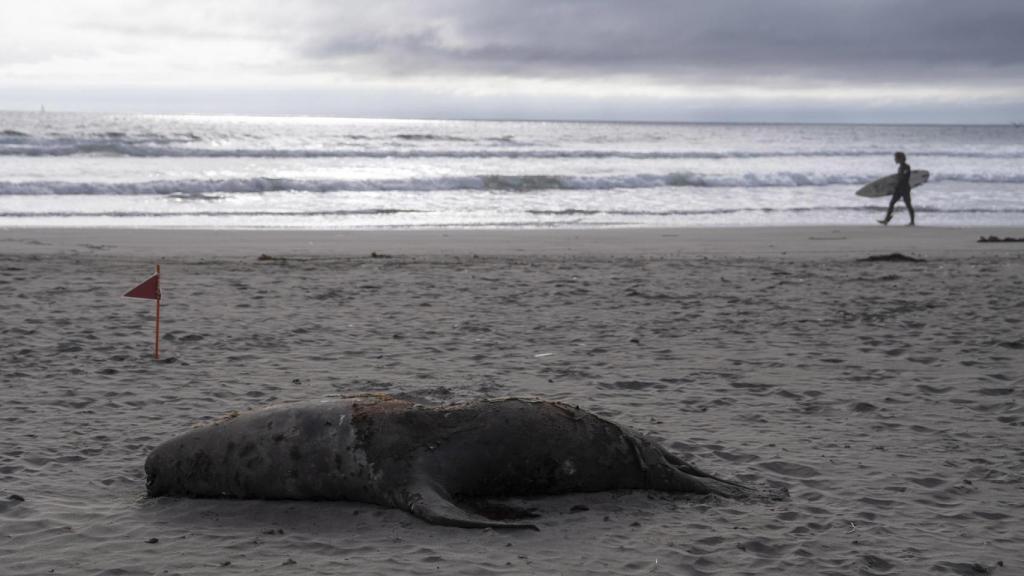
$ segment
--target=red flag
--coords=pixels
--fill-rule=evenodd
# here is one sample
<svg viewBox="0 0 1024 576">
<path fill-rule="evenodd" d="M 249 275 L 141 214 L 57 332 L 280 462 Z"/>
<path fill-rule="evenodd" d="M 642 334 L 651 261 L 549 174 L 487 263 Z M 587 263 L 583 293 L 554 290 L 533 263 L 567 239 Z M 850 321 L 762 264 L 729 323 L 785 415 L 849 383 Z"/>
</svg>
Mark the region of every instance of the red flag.
<svg viewBox="0 0 1024 576">
<path fill-rule="evenodd" d="M 124 294 L 124 297 L 131 297 L 136 298 L 160 300 L 159 277 L 159 273 L 152 275 L 152 276 L 131 290 Z"/>
</svg>

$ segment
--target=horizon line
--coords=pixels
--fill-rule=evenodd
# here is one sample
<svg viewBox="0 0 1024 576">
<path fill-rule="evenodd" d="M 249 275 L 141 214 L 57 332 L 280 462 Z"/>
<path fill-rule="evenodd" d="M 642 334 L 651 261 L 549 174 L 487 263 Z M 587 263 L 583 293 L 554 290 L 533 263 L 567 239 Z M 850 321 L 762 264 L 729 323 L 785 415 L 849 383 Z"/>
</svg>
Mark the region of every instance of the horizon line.
<svg viewBox="0 0 1024 576">
<path fill-rule="evenodd" d="M 361 120 L 427 122 L 561 123 L 570 124 L 638 124 L 661 125 L 790 125 L 823 126 L 876 126 L 941 127 L 952 126 L 1007 127 L 1024 128 L 1024 122 L 938 122 L 850 121 L 734 120 L 721 119 L 711 120 L 678 120 L 577 118 L 504 117 L 470 116 L 459 117 L 404 115 L 387 116 L 369 115 L 339 115 L 327 113 L 223 112 L 201 112 L 193 111 L 171 112 L 47 109 L 42 104 L 40 109 L 0 109 L 0 114 L 16 113 L 23 114 L 93 114 L 98 115 L 224 117 L 243 118 L 291 118 L 345 120 Z"/>
</svg>

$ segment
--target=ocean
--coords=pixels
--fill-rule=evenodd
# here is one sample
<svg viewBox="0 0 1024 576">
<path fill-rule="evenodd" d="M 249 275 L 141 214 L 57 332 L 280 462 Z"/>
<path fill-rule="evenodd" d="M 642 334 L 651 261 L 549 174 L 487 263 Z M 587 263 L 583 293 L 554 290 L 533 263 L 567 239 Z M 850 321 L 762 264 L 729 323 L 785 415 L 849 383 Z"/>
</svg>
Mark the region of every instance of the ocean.
<svg viewBox="0 0 1024 576">
<path fill-rule="evenodd" d="M 930 170 L 932 180 L 912 192 L 919 226 L 1024 226 L 1024 128 L 1013 126 L 936 126 L 511 122 L 176 115 L 125 115 L 37 112 L 4 112 L 0 114 L 0 227 L 146 227 L 227 229 L 510 228 L 694 227 L 872 224 L 884 214 L 888 199 L 854 196 L 860 185 L 894 172 L 893 151 L 903 150 L 913 168 Z M 906 223 L 906 213 L 898 211 L 894 223 Z"/>
</svg>

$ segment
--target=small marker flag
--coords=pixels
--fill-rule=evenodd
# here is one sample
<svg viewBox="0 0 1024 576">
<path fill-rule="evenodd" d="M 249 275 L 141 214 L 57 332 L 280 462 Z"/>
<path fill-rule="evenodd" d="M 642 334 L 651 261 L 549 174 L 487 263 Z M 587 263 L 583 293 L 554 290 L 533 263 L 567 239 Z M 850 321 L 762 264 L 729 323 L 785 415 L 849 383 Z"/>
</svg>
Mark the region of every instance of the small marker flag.
<svg viewBox="0 0 1024 576">
<path fill-rule="evenodd" d="M 160 271 L 160 266 L 157 264 L 155 274 L 123 295 L 126 297 L 139 298 L 156 300 L 156 320 L 154 338 L 154 356 L 159 361 L 160 304 L 161 294 L 159 285 Z"/>
<path fill-rule="evenodd" d="M 125 297 L 160 300 L 159 277 L 159 273 L 152 275 L 152 276 L 123 295 Z"/>
</svg>

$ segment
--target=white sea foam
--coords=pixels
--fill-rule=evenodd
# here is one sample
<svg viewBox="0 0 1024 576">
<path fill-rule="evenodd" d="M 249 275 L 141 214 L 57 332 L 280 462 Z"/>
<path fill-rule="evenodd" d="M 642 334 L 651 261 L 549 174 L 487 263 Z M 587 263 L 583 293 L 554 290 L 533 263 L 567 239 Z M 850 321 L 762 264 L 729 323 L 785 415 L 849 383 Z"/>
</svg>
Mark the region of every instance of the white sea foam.
<svg viewBox="0 0 1024 576">
<path fill-rule="evenodd" d="M 167 195 L 180 197 L 199 196 L 222 193 L 259 193 L 283 191 L 312 192 L 419 191 L 487 190 L 513 192 L 545 190 L 620 190 L 685 187 L 710 188 L 791 188 L 832 186 L 837 185 L 858 186 L 872 180 L 870 176 L 822 175 L 783 172 L 768 174 L 722 175 L 704 175 L 689 173 L 618 175 L 599 177 L 552 175 L 487 175 L 456 177 L 399 179 L 359 179 L 355 180 L 274 178 L 267 177 L 199 180 L 163 180 L 139 182 L 84 182 L 44 181 L 0 182 L 0 195 Z M 939 174 L 932 177 L 931 182 L 983 183 L 988 184 L 1024 184 L 1024 175 L 958 174 Z"/>
<path fill-rule="evenodd" d="M 715 151 L 657 150 L 643 151 L 594 149 L 532 148 L 495 148 L 483 141 L 479 147 L 449 148 L 441 149 L 397 147 L 390 141 L 373 146 L 356 147 L 350 144 L 332 148 L 263 148 L 259 147 L 233 148 L 196 146 L 193 141 L 162 138 L 126 138 L 122 139 L 72 138 L 39 139 L 23 137 L 0 136 L 0 156 L 118 156 L 152 158 L 345 158 L 471 159 L 477 158 L 542 159 L 577 158 L 582 159 L 602 159 L 615 158 L 640 160 L 673 159 L 706 159 L 713 160 L 773 158 L 807 158 L 816 159 L 875 157 L 888 154 L 889 150 L 871 149 L 833 149 L 793 151 L 747 150 L 742 149 Z M 917 154 L 918 158 L 1024 159 L 1024 149 L 984 151 L 931 149 Z M 460 139 L 447 141 L 466 142 Z"/>
<path fill-rule="evenodd" d="M 516 192 L 543 190 L 600 190 L 675 187 L 746 187 L 750 188 L 822 186 L 836 184 L 852 185 L 866 181 L 862 178 L 838 175 L 826 176 L 812 176 L 796 173 L 783 173 L 762 175 L 714 176 L 685 173 L 674 173 L 664 175 L 646 174 L 597 177 L 553 175 L 488 175 L 456 177 L 370 180 L 325 180 L 257 177 L 253 178 L 197 180 L 166 180 L 139 182 L 74 182 L 50 181 L 0 182 L 0 195 L 143 195 L 202 196 L 219 193 L 259 193 L 281 191 L 320 192 L 403 191 L 417 191 L 486 190 Z"/>
</svg>

